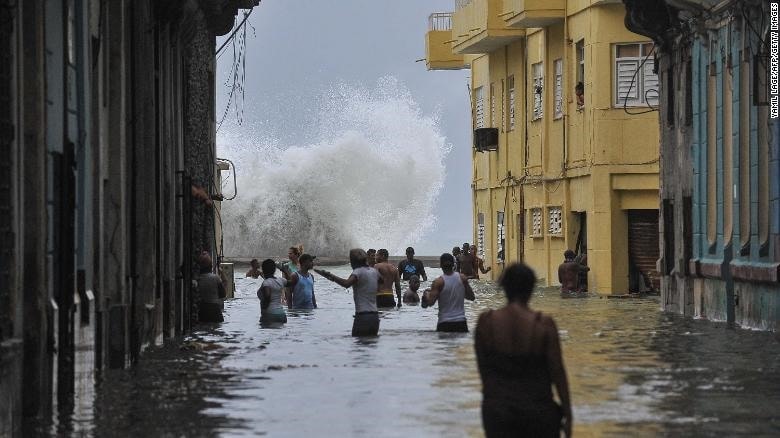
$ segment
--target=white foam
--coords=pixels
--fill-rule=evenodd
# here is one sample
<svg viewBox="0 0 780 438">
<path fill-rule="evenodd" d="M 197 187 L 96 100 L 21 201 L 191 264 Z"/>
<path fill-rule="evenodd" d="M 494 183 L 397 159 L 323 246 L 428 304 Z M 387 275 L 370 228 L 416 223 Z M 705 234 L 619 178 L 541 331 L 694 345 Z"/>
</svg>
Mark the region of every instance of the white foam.
<svg viewBox="0 0 780 438">
<path fill-rule="evenodd" d="M 437 116 L 424 115 L 406 88 L 393 77 L 379 79 L 374 88 L 338 86 L 319 99 L 312 99 L 311 105 L 318 106 L 317 119 L 312 121 L 319 135 L 311 144 L 293 145 L 242 127 L 219 131 L 218 156 L 233 160 L 237 168 L 238 197 L 222 204 L 222 217 L 225 234 L 225 255 L 232 256 L 283 255 L 289 246 L 303 242 L 306 251 L 315 254 L 344 256 L 351 247 L 388 248 L 391 253 L 400 254 L 406 246 L 412 245 L 435 226 L 436 218 L 434 207 L 445 177 L 444 159 L 451 147 L 439 130 Z M 230 182 L 222 189 L 227 195 L 233 190 Z"/>
</svg>

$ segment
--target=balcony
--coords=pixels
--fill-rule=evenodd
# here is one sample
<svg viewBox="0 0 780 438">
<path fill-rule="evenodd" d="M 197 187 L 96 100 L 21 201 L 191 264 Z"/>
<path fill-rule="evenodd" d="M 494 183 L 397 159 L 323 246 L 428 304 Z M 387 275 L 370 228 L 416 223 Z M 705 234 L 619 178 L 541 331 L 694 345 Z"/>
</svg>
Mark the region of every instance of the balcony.
<svg viewBox="0 0 780 438">
<path fill-rule="evenodd" d="M 506 11 L 503 17 L 507 25 L 516 28 L 542 28 L 563 21 L 566 13 L 566 4 L 565 0 L 505 0 L 505 7 Z"/>
<path fill-rule="evenodd" d="M 480 54 L 489 53 L 510 43 L 524 36 L 526 32 L 522 29 L 508 27 L 503 17 L 504 13 L 504 0 L 456 0 L 457 8 L 452 17 L 453 27 L 452 32 L 454 41 L 453 52 L 457 54 Z"/>
<path fill-rule="evenodd" d="M 452 37 L 452 13 L 434 13 L 429 16 L 429 22 L 428 31 L 426 34 L 426 64 L 428 70 L 454 70 L 467 68 L 468 64 L 464 60 L 464 56 L 459 54 L 454 54 L 452 50 L 452 45 L 455 41 Z"/>
</svg>

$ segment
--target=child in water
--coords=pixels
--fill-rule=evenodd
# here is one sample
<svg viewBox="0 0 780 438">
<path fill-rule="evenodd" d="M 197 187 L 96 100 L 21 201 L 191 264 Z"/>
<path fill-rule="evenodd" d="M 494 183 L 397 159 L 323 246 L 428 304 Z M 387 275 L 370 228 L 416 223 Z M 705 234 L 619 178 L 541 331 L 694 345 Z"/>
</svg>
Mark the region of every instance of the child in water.
<svg viewBox="0 0 780 438">
<path fill-rule="evenodd" d="M 420 280 L 418 275 L 412 275 L 409 280 L 409 288 L 405 292 L 403 296 L 403 302 L 409 304 L 415 304 L 420 302 L 420 298 L 417 291 L 419 290 L 420 284 Z"/>
</svg>

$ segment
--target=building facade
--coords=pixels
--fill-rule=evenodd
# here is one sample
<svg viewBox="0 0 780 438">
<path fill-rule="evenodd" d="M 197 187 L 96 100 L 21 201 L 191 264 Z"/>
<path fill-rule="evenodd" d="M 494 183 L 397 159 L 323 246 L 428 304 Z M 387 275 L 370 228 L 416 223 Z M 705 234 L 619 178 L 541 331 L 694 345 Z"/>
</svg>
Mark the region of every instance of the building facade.
<svg viewBox="0 0 780 438">
<path fill-rule="evenodd" d="M 429 70 L 455 68 L 464 64 L 470 66 L 474 137 L 472 185 L 473 191 L 474 241 L 484 262 L 494 267 L 490 275 L 497 279 L 505 263 L 521 260 L 533 267 L 542 285 L 558 285 L 557 268 L 568 248 L 587 260 L 590 270 L 588 280 L 590 290 L 609 295 L 659 289 L 656 261 L 658 257 L 658 89 L 652 54 L 655 48 L 650 38 L 628 31 L 623 24 L 625 6 L 614 1 L 459 0 L 453 13 L 431 15 L 426 47 Z M 463 56 L 459 64 L 449 59 L 454 55 Z"/>
<path fill-rule="evenodd" d="M 25 424 L 44 424 L 56 412 L 77 418 L 91 409 L 95 373 L 100 369 L 126 367 L 146 349 L 191 328 L 194 258 L 203 250 L 215 252 L 214 216 L 210 196 L 219 197 L 214 182 L 215 156 L 214 84 L 216 36 L 229 33 L 239 8 L 252 8 L 258 0 L 170 0 L 166 1 L 94 0 L 0 0 L 0 153 L 4 157 L 0 197 L 0 365 L 0 436 L 46 433 L 29 429 Z"/>
<path fill-rule="evenodd" d="M 727 322 L 744 327 L 777 331 L 780 312 L 780 143 L 777 118 L 771 118 L 769 92 L 770 40 L 770 3 L 760 1 L 655 1 L 626 1 L 626 24 L 635 31 L 651 38 L 656 42 L 661 81 L 661 238 L 662 302 L 666 310 L 694 317 Z"/>
</svg>

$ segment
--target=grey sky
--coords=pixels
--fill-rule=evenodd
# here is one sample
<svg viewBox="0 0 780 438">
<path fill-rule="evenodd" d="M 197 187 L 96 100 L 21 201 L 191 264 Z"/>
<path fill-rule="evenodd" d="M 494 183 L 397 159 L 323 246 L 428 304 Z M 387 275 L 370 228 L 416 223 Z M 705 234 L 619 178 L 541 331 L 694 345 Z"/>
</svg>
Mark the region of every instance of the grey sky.
<svg viewBox="0 0 780 438">
<path fill-rule="evenodd" d="M 316 109 L 313 98 L 338 83 L 373 85 L 380 77 L 392 75 L 405 85 L 426 115 L 439 112 L 441 130 L 453 147 L 447 158 L 445 186 L 439 198 L 437 227 L 416 245 L 418 254 L 438 255 L 471 238 L 470 147 L 470 120 L 467 81 L 469 70 L 427 72 L 424 62 L 414 62 L 425 56 L 424 39 L 429 13 L 453 10 L 453 0 L 401 0 L 391 1 L 369 0 L 263 0 L 250 16 L 247 47 L 244 124 L 240 127 L 230 126 L 236 116 L 229 115 L 225 125 L 232 131 L 259 132 L 278 139 L 280 145 L 311 142 L 306 121 Z M 219 61 L 217 107 L 219 117 L 225 107 L 228 89 L 224 86 L 232 61 L 232 52 L 229 48 Z"/>
</svg>

